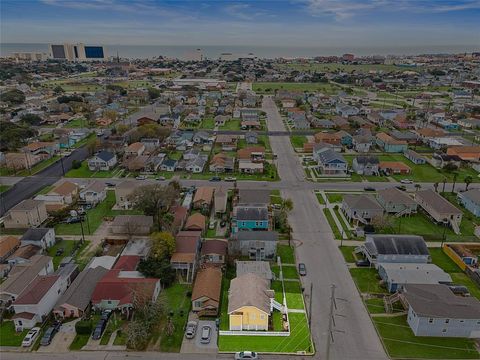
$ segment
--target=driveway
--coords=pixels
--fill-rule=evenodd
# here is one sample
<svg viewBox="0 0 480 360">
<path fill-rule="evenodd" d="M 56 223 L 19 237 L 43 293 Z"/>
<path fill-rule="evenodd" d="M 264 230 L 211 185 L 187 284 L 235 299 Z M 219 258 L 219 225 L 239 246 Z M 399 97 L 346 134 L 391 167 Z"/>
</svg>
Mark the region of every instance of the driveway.
<svg viewBox="0 0 480 360">
<path fill-rule="evenodd" d="M 216 354 L 218 351 L 217 341 L 218 337 L 218 330 L 217 332 L 215 321 L 211 321 L 199 320 L 197 330 L 195 337 L 192 339 L 188 339 L 184 338 L 180 352 L 183 353 L 209 353 Z M 201 337 L 202 327 L 207 325 L 210 326 L 212 330 L 211 333 L 211 339 L 209 344 L 202 344 L 200 341 Z"/>
<path fill-rule="evenodd" d="M 75 328 L 75 324 L 80 320 L 78 319 L 64 324 L 60 327 L 59 331 L 54 337 L 50 345 L 46 346 L 40 346 L 37 352 L 44 353 L 60 353 L 69 351 L 69 347 L 75 337 L 76 333 Z"/>
</svg>

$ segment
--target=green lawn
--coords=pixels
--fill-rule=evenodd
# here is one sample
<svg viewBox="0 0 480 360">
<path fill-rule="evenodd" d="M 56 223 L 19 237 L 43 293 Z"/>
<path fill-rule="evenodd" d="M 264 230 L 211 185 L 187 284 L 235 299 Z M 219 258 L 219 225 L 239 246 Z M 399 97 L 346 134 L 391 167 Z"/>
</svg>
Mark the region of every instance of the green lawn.
<svg viewBox="0 0 480 360">
<path fill-rule="evenodd" d="M 9 346 L 16 347 L 21 346 L 21 344 L 28 331 L 27 329 L 20 332 L 15 332 L 14 321 L 5 321 L 0 324 L 0 346 Z"/>
<path fill-rule="evenodd" d="M 336 94 L 341 88 L 337 85 L 326 83 L 312 83 L 280 82 L 257 82 L 252 85 L 253 92 L 254 91 L 262 93 L 273 94 L 276 90 L 285 89 L 283 90 L 302 91 L 318 91 L 322 92 L 326 94 Z"/>
<path fill-rule="evenodd" d="M 82 347 L 86 345 L 90 337 L 90 335 L 83 335 L 77 334 L 72 342 L 69 347 L 69 349 L 73 351 L 77 350 L 81 350 Z"/>
<path fill-rule="evenodd" d="M 83 118 L 77 118 L 72 120 L 71 120 L 66 124 L 63 126 L 66 128 L 85 128 L 90 127 L 87 120 Z"/>
<path fill-rule="evenodd" d="M 6 191 L 11 187 L 7 185 L 0 185 L 0 193 L 2 193 Z"/>
<path fill-rule="evenodd" d="M 432 263 L 438 266 L 448 273 L 461 272 L 461 269 L 443 252 L 442 248 L 429 248 L 429 252 L 431 256 L 432 260 Z"/>
<path fill-rule="evenodd" d="M 166 305 L 167 313 L 173 312 L 174 333 L 170 336 L 165 336 L 164 333 L 167 321 L 166 316 L 163 316 L 159 324 L 160 348 L 161 352 L 179 352 L 184 334 L 184 330 L 188 317 L 188 313 L 191 306 L 191 297 L 186 294 L 191 291 L 191 285 L 175 284 L 168 288 L 163 290 L 162 290 L 159 301 L 164 301 Z"/>
<path fill-rule="evenodd" d="M 229 119 L 223 126 L 219 126 L 219 130 L 241 130 L 241 120 L 237 119 Z"/>
<path fill-rule="evenodd" d="M 471 295 L 475 297 L 480 300 L 480 289 L 476 283 L 468 277 L 465 273 L 458 272 L 456 273 L 450 273 L 452 280 L 455 284 L 462 285 L 467 287 Z"/>
<path fill-rule="evenodd" d="M 36 195 L 42 195 L 46 194 L 51 191 L 54 187 L 54 185 L 49 185 L 51 186 L 46 186 L 41 189 L 41 190 L 36 193 Z"/>
<path fill-rule="evenodd" d="M 290 313 L 289 317 L 291 329 L 291 335 L 287 337 L 257 336 L 220 336 L 218 341 L 219 351 L 224 352 L 232 352 L 241 351 L 247 349 L 251 351 L 264 352 L 294 353 L 298 351 L 305 351 L 312 354 L 313 348 L 310 339 L 310 334 L 306 315 L 301 313 Z"/>
<path fill-rule="evenodd" d="M 365 301 L 368 311 L 370 314 L 374 314 L 385 313 L 385 311 L 384 302 L 382 298 L 373 298 Z"/>
<path fill-rule="evenodd" d="M 213 118 L 207 118 L 203 119 L 199 126 L 200 129 L 214 129 L 215 125 L 215 122 Z"/>
<path fill-rule="evenodd" d="M 301 289 L 301 285 L 299 281 L 284 281 L 286 301 L 288 309 L 304 309 L 304 304 L 303 297 Z"/>
<path fill-rule="evenodd" d="M 353 253 L 356 247 L 354 246 L 340 246 L 339 248 L 344 258 L 347 263 L 355 263 L 356 260 Z"/>
<path fill-rule="evenodd" d="M 343 194 L 337 193 L 329 193 L 327 192 L 326 194 L 327 198 L 330 203 L 341 203 L 343 200 Z"/>
<path fill-rule="evenodd" d="M 89 178 L 93 177 L 98 178 L 109 178 L 113 177 L 113 173 L 117 170 L 115 169 L 108 171 L 93 171 L 89 170 L 87 161 L 83 161 L 80 168 L 76 169 L 70 169 L 65 175 L 65 177 L 70 178 Z"/>
<path fill-rule="evenodd" d="M 303 146 L 307 141 L 307 137 L 302 135 L 292 135 L 290 138 L 292 145 L 295 148 L 302 148 L 303 150 Z"/>
<path fill-rule="evenodd" d="M 329 209 L 325 208 L 324 207 L 323 212 L 328 222 L 333 233 L 335 239 L 341 239 L 342 237 L 340 231 L 335 223 L 332 215 Z"/>
<path fill-rule="evenodd" d="M 416 337 L 408 325 L 406 319 L 405 315 L 393 317 L 374 317 L 373 321 L 382 339 L 388 353 L 390 357 L 403 359 L 408 358 L 441 359 L 480 359 L 480 354 L 476 351 L 473 339 L 434 337 Z"/>
<path fill-rule="evenodd" d="M 296 266 L 282 266 L 283 275 L 284 279 L 298 279 L 299 277 Z M 274 272 L 276 276 L 279 276 L 279 266 L 277 265 L 272 265 L 271 268 L 272 272 Z"/>
<path fill-rule="evenodd" d="M 291 247 L 287 245 L 278 245 L 277 248 L 277 256 L 281 257 L 282 264 L 295 264 L 295 258 L 294 251 L 293 247 Z"/>
<path fill-rule="evenodd" d="M 102 345 L 107 345 L 114 331 L 122 327 L 122 326 L 125 322 L 121 317 L 121 316 L 114 312 L 108 321 L 107 327 L 106 328 L 102 336 L 100 343 Z"/>
<path fill-rule="evenodd" d="M 316 196 L 318 201 L 321 205 L 325 205 L 325 201 L 323 197 L 320 193 L 315 193 Z"/>
<path fill-rule="evenodd" d="M 52 247 L 47 251 L 49 256 L 53 257 L 53 264 L 55 269 L 57 269 L 63 258 L 67 256 L 71 256 L 73 250 L 77 245 L 78 241 L 70 240 L 63 240 L 59 242 L 58 242 Z M 55 256 L 56 252 L 59 248 L 63 248 L 64 250 L 63 254 L 59 256 Z"/>
<path fill-rule="evenodd" d="M 55 155 L 48 159 L 42 161 L 32 167 L 30 171 L 26 169 L 22 170 L 23 171 L 18 172 L 17 176 L 26 176 L 33 175 L 39 172 L 48 167 L 60 159 L 60 156 Z"/>
<path fill-rule="evenodd" d="M 380 281 L 377 274 L 377 270 L 373 268 L 351 268 L 350 271 L 352 277 L 358 288 L 361 293 L 387 293 L 387 291 L 384 287 L 380 286 L 379 281 Z"/>
<path fill-rule="evenodd" d="M 86 211 L 86 219 L 83 223 L 84 234 L 89 235 L 93 234 L 102 222 L 104 217 L 110 217 L 123 214 L 139 214 L 139 211 L 119 210 L 112 210 L 112 208 L 115 203 L 115 195 L 114 191 L 107 191 L 107 195 L 105 200 L 97 205 L 96 207 Z M 68 224 L 64 223 L 60 223 L 55 226 L 55 233 L 61 235 L 81 235 L 81 223 Z"/>
</svg>

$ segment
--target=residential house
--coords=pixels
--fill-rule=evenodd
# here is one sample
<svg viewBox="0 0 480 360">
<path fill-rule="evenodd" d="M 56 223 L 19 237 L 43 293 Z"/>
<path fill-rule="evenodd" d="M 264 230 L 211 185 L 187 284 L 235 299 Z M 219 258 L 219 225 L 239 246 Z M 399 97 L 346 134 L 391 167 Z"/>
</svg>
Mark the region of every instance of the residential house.
<svg viewBox="0 0 480 360">
<path fill-rule="evenodd" d="M 209 210 L 212 204 L 213 201 L 214 187 L 203 186 L 202 187 L 198 187 L 195 193 L 193 200 L 193 207 L 194 209 Z"/>
<path fill-rule="evenodd" d="M 369 152 L 372 145 L 372 137 L 368 135 L 356 135 L 352 137 L 352 144 L 356 152 L 365 153 Z"/>
<path fill-rule="evenodd" d="M 274 260 L 276 255 L 276 251 L 278 240 L 278 233 L 275 231 L 239 231 L 229 241 L 229 253 L 242 255 L 243 256 L 248 256 L 250 259 L 259 261 L 268 260 Z"/>
<path fill-rule="evenodd" d="M 225 173 L 223 172 L 230 173 L 234 171 L 235 158 L 230 157 L 225 153 L 219 153 L 215 155 L 214 155 L 211 160 L 210 162 L 209 169 L 210 172 L 221 173 Z"/>
<path fill-rule="evenodd" d="M 335 151 L 320 144 L 317 144 L 313 150 L 313 159 L 317 162 L 319 171 L 325 175 L 344 176 L 347 174 L 348 164 L 347 162 L 341 154 Z"/>
<path fill-rule="evenodd" d="M 38 141 L 29 144 L 23 147 L 22 150 L 23 152 L 30 153 L 34 155 L 39 155 L 43 157 L 41 158 L 49 158 L 58 153 L 59 149 L 59 144 L 55 142 L 44 142 Z"/>
<path fill-rule="evenodd" d="M 214 118 L 215 127 L 222 126 L 224 126 L 228 120 L 229 121 L 231 119 L 230 116 L 224 115 L 216 115 Z"/>
<path fill-rule="evenodd" d="M 426 163 L 426 158 L 413 150 L 409 149 L 408 149 L 404 152 L 404 156 L 412 162 L 417 165 L 427 164 Z"/>
<path fill-rule="evenodd" d="M 257 130 L 261 129 L 261 124 L 259 121 L 247 120 L 243 120 L 240 125 L 242 130 L 252 130 L 256 129 Z"/>
<path fill-rule="evenodd" d="M 428 284 L 451 283 L 452 279 L 449 274 L 436 265 L 435 264 L 415 263 L 378 263 L 378 271 L 379 275 L 385 284 L 389 292 L 393 293 L 401 290 L 406 284 Z"/>
<path fill-rule="evenodd" d="M 462 161 L 476 162 L 480 162 L 480 146 L 454 146 L 456 147 L 451 147 L 447 148 L 447 155 L 455 155 L 459 157 Z"/>
<path fill-rule="evenodd" d="M 397 140 L 385 133 L 381 132 L 376 135 L 376 144 L 384 151 L 388 153 L 401 153 L 407 150 L 408 149 L 408 145 L 406 141 L 402 140 Z"/>
<path fill-rule="evenodd" d="M 230 135 L 218 134 L 216 138 L 215 143 L 221 147 L 223 151 L 235 151 L 237 148 L 238 136 L 236 135 Z"/>
<path fill-rule="evenodd" d="M 391 175 L 398 174 L 403 175 L 410 174 L 411 170 L 409 166 L 404 163 L 400 161 L 380 161 L 379 164 L 379 169 L 383 174 L 387 175 Z"/>
<path fill-rule="evenodd" d="M 431 257 L 423 237 L 416 235 L 382 235 L 384 234 L 372 235 L 368 234 L 366 237 L 365 243 L 356 249 L 357 252 L 363 253 L 370 263 L 374 265 L 377 269 L 378 264 L 389 263 L 410 263 L 425 264 L 431 262 Z"/>
<path fill-rule="evenodd" d="M 201 173 L 203 170 L 205 166 L 208 159 L 208 156 L 200 154 L 196 158 L 191 160 L 187 163 L 185 167 L 186 171 L 193 173 Z"/>
<path fill-rule="evenodd" d="M 337 129 L 347 130 L 350 129 L 350 124 L 346 118 L 339 116 L 335 116 L 332 120 L 332 121 Z"/>
<path fill-rule="evenodd" d="M 0 263 L 2 263 L 19 248 L 20 244 L 20 241 L 18 237 L 14 236 L 6 235 L 8 236 L 1 236 L 0 239 Z M 1 275 L 0 278 L 2 277 Z"/>
<path fill-rule="evenodd" d="M 87 204 L 94 206 L 106 199 L 107 194 L 106 187 L 104 183 L 100 181 L 93 181 L 85 188 L 81 190 L 79 194 L 79 198 L 80 198 L 82 203 Z"/>
<path fill-rule="evenodd" d="M 160 280 L 155 278 L 144 278 L 141 273 L 134 271 L 127 271 L 119 269 L 112 269 L 105 274 L 97 283 L 91 297 L 91 302 L 94 309 L 103 310 L 119 310 L 128 316 L 138 301 L 145 302 L 156 302 L 161 289 Z"/>
<path fill-rule="evenodd" d="M 428 146 L 435 150 L 442 150 L 451 147 L 460 147 L 464 145 L 460 138 L 452 137 L 442 137 L 440 138 L 432 138 L 428 140 Z M 457 154 L 453 154 L 451 155 L 455 155 Z"/>
<path fill-rule="evenodd" d="M 229 330 L 233 331 L 250 330 L 268 330 L 269 318 L 273 309 L 272 302 L 274 299 L 274 291 L 270 289 L 270 285 L 269 281 L 253 273 L 247 273 L 233 279 L 230 284 L 228 299 Z"/>
<path fill-rule="evenodd" d="M 474 215 L 478 217 L 480 217 L 480 189 L 470 189 L 470 190 L 463 192 L 459 192 L 457 195 L 458 201 L 469 211 Z"/>
<path fill-rule="evenodd" d="M 10 209 L 7 214 L 4 218 L 4 226 L 6 229 L 17 228 L 27 228 L 36 227 L 42 224 L 46 220 L 48 216 L 45 202 L 40 200 L 26 199 L 21 202 Z"/>
<path fill-rule="evenodd" d="M 417 211 L 418 204 L 406 193 L 396 188 L 391 188 L 387 189 L 377 190 L 377 200 L 387 213 L 391 213 L 396 214 L 396 216 L 415 214 Z"/>
<path fill-rule="evenodd" d="M 264 164 L 260 162 L 254 162 L 250 160 L 243 159 L 239 159 L 238 166 L 238 171 L 243 174 L 243 173 L 248 174 L 262 174 L 264 171 Z"/>
<path fill-rule="evenodd" d="M 206 217 L 200 213 L 194 213 L 187 218 L 184 228 L 184 230 L 189 231 L 199 231 L 202 233 L 205 231 L 206 227 Z"/>
<path fill-rule="evenodd" d="M 140 142 L 136 142 L 131 144 L 125 149 L 125 157 L 130 157 L 139 156 L 143 154 L 145 150 L 145 145 Z"/>
<path fill-rule="evenodd" d="M 113 234 L 124 235 L 130 235 L 128 236 L 137 235 L 149 235 L 153 226 L 153 217 L 145 215 L 117 215 L 114 219 L 110 226 L 110 230 Z"/>
<path fill-rule="evenodd" d="M 352 167 L 356 174 L 370 176 L 379 176 L 379 160 L 377 156 L 358 156 L 353 159 Z"/>
<path fill-rule="evenodd" d="M 55 305 L 53 311 L 55 317 L 64 319 L 65 318 L 80 318 L 87 312 L 91 304 L 90 301 L 94 290 L 97 284 L 106 274 L 108 270 L 101 266 L 98 266 L 94 268 L 87 268 L 78 275 L 67 290 L 60 298 Z"/>
<path fill-rule="evenodd" d="M 431 163 L 434 167 L 442 169 L 446 167 L 447 166 L 452 166 L 456 168 L 460 167 L 462 161 L 460 157 L 456 155 L 450 155 L 438 153 L 434 153 L 431 159 Z"/>
<path fill-rule="evenodd" d="M 243 206 L 248 206 L 252 205 L 261 206 L 268 206 L 270 203 L 270 193 L 268 190 L 250 189 L 239 189 L 239 195 L 236 201 L 236 205 Z"/>
<path fill-rule="evenodd" d="M 56 240 L 55 239 L 55 230 L 52 228 L 30 228 L 22 235 L 21 240 L 21 245 L 30 245 L 28 244 L 34 245 L 46 250 L 55 245 Z"/>
<path fill-rule="evenodd" d="M 172 267 L 176 272 L 181 282 L 191 283 L 194 279 L 197 267 L 199 253 L 201 245 L 201 231 L 179 231 L 175 238 L 176 244 L 175 252 L 172 255 L 170 261 Z"/>
<path fill-rule="evenodd" d="M 197 131 L 193 136 L 193 138 L 192 139 L 195 144 L 212 144 L 214 139 L 215 138 L 208 133 L 209 132 L 203 131 Z"/>
<path fill-rule="evenodd" d="M 177 160 L 171 159 L 165 159 L 161 164 L 160 169 L 163 171 L 174 172 L 176 168 L 178 163 Z"/>
<path fill-rule="evenodd" d="M 233 208 L 232 221 L 232 232 L 236 233 L 240 231 L 255 231 L 260 230 L 265 231 L 270 229 L 270 215 L 267 206 L 250 206 L 245 205 L 241 206 L 237 206 Z"/>
<path fill-rule="evenodd" d="M 461 297 L 454 295 L 448 286 L 440 284 L 405 284 L 402 295 L 408 305 L 408 310 L 407 321 L 415 336 L 455 337 L 472 338 L 476 338 L 480 337 L 480 302 L 474 297 Z"/>
<path fill-rule="evenodd" d="M 43 250 L 39 247 L 34 245 L 28 245 L 24 246 L 21 246 L 16 249 L 6 260 L 9 266 L 10 267 L 17 264 L 27 263 L 31 260 L 33 256 L 38 255 Z"/>
<path fill-rule="evenodd" d="M 451 226 L 456 235 L 460 233 L 460 226 L 463 214 L 463 212 L 452 204 L 446 199 L 432 189 L 428 189 L 415 192 L 415 199 L 417 202 L 433 219 L 437 223 Z"/>
<path fill-rule="evenodd" d="M 145 146 L 145 152 L 149 153 L 150 154 L 159 148 L 161 144 L 160 139 L 156 138 L 142 138 L 140 142 Z"/>
<path fill-rule="evenodd" d="M 115 188 L 116 207 L 122 209 L 130 209 L 132 205 L 131 201 L 130 201 L 129 197 L 133 192 L 135 189 L 136 185 L 134 181 L 125 180 L 118 184 Z"/>
<path fill-rule="evenodd" d="M 347 195 L 346 193 L 343 197 L 341 209 L 348 221 L 356 224 L 361 223 L 366 224 L 370 223 L 372 219 L 378 216 L 382 216 L 384 211 L 382 207 L 373 196 L 365 195 Z"/>
<path fill-rule="evenodd" d="M 315 141 L 317 143 L 324 143 L 328 144 L 337 145 L 337 146 L 341 144 L 341 138 L 338 133 L 329 133 L 319 132 L 314 135 Z"/>
<path fill-rule="evenodd" d="M 208 267 L 198 271 L 193 288 L 191 300 L 192 302 L 192 311 L 199 316 L 217 316 L 219 311 L 221 294 L 222 278 L 222 273 L 220 269 L 215 267 Z"/>
<path fill-rule="evenodd" d="M 251 131 L 247 131 L 249 132 L 245 133 L 245 140 L 247 144 L 257 144 L 258 142 L 258 136 L 257 132 Z"/>
<path fill-rule="evenodd" d="M 347 117 L 351 116 L 358 115 L 359 111 L 359 109 L 353 106 L 348 105 L 339 103 L 336 106 L 336 113 L 343 117 Z"/>
<path fill-rule="evenodd" d="M 265 159 L 265 147 L 261 146 L 251 146 L 238 150 L 237 153 L 237 158 L 240 160 L 247 160 L 253 162 L 263 162 Z"/>
<path fill-rule="evenodd" d="M 228 194 L 226 190 L 222 188 L 218 188 L 214 193 L 214 206 L 215 214 L 219 215 L 227 213 L 226 212 L 227 208 Z"/>
<path fill-rule="evenodd" d="M 422 129 L 417 129 L 416 132 L 418 136 L 424 143 L 428 143 L 429 140 L 433 138 L 438 138 L 442 137 L 446 135 L 445 131 L 440 129 L 426 128 L 420 128 Z"/>
<path fill-rule="evenodd" d="M 201 252 L 202 264 L 207 265 L 216 265 L 221 266 L 226 263 L 227 250 L 229 246 L 227 240 L 221 239 L 209 239 L 204 241 L 202 245 Z"/>
<path fill-rule="evenodd" d="M 396 140 L 401 141 L 405 141 L 409 144 L 415 144 L 417 141 L 417 135 L 414 133 L 410 131 L 402 131 L 394 130 L 390 132 L 390 136 Z"/>
</svg>

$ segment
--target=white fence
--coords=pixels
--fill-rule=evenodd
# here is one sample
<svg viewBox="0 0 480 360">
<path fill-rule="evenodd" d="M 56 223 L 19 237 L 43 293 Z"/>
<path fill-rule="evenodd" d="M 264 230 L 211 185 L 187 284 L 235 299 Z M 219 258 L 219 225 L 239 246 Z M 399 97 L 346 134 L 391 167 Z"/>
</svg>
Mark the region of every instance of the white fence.
<svg viewBox="0 0 480 360">
<path fill-rule="evenodd" d="M 225 336 L 286 336 L 286 337 L 290 336 L 290 331 L 279 332 L 271 331 L 232 331 L 220 330 L 218 335 Z"/>
</svg>

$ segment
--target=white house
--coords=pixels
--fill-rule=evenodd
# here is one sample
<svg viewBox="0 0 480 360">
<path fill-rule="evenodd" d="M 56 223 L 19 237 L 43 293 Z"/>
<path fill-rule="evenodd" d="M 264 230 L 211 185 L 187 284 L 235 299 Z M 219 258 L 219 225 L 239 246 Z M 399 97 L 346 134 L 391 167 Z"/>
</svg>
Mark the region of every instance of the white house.
<svg viewBox="0 0 480 360">
<path fill-rule="evenodd" d="M 99 181 L 95 181 L 88 185 L 85 189 L 81 190 L 79 195 L 81 200 L 86 204 L 95 205 L 102 201 L 106 198 L 106 187 L 104 183 Z"/>
<path fill-rule="evenodd" d="M 112 169 L 117 163 L 117 158 L 116 154 L 106 151 L 101 151 L 88 160 L 88 166 L 91 171 L 107 171 Z"/>
<path fill-rule="evenodd" d="M 29 245 L 29 244 L 38 246 L 45 250 L 55 245 L 55 232 L 53 228 L 29 228 L 24 234 L 21 239 L 21 244 L 24 245 Z"/>
</svg>

